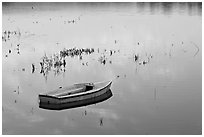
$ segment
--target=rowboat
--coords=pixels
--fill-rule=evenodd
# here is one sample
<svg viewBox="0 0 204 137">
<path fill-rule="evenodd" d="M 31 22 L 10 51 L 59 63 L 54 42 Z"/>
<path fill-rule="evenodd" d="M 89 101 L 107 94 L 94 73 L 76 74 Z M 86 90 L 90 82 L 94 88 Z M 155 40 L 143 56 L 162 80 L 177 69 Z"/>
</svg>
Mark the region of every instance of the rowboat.
<svg viewBox="0 0 204 137">
<path fill-rule="evenodd" d="M 39 101 L 42 105 L 42 103 L 53 104 L 60 104 L 77 102 L 81 101 L 98 97 L 105 93 L 109 90 L 112 83 L 112 81 L 105 81 L 105 82 L 87 83 L 83 83 L 75 84 L 71 86 L 65 87 L 64 88 L 60 87 L 61 88 L 48 92 L 39 94 Z"/>
<path fill-rule="evenodd" d="M 39 104 L 39 108 L 43 109 L 52 110 L 60 110 L 58 111 L 62 110 L 75 108 L 89 105 L 94 104 L 96 104 L 104 101 L 112 97 L 113 95 L 111 90 L 109 89 L 108 91 L 101 95 L 96 97 L 83 100 L 79 101 L 72 102 L 59 104 L 51 104 L 40 102 Z"/>
</svg>

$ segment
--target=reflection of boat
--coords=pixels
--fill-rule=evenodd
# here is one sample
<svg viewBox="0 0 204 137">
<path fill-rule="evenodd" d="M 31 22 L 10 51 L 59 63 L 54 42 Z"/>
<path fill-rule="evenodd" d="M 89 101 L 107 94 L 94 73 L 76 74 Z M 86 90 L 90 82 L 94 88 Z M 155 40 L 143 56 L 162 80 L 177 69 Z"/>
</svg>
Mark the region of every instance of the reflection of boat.
<svg viewBox="0 0 204 137">
<path fill-rule="evenodd" d="M 52 104 L 44 102 L 40 102 L 39 105 L 40 108 L 52 110 L 60 110 L 73 108 L 89 105 L 98 103 L 106 100 L 110 98 L 111 96 L 112 98 L 112 93 L 110 89 L 108 90 L 104 93 L 98 96 L 97 96 L 90 98 L 78 101 L 66 103 L 56 104 Z"/>
<path fill-rule="evenodd" d="M 39 96 L 40 103 L 55 104 L 71 103 L 85 100 L 94 98 L 99 96 L 105 93 L 109 90 L 112 83 L 112 81 L 107 81 L 107 82 L 89 83 L 85 83 L 75 84 L 71 86 L 62 88 L 60 88 L 56 90 L 49 92 L 41 94 Z"/>
</svg>

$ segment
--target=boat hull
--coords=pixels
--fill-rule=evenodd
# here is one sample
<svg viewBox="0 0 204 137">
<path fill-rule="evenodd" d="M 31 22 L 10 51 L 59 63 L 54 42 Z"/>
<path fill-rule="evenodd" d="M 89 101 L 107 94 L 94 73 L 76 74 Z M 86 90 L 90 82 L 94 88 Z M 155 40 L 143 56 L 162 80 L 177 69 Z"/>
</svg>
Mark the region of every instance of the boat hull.
<svg viewBox="0 0 204 137">
<path fill-rule="evenodd" d="M 59 104 L 52 104 L 48 103 L 50 104 L 44 102 L 40 102 L 39 105 L 40 108 L 50 110 L 62 110 L 74 108 L 79 107 L 85 106 L 98 103 L 106 100 L 110 98 L 111 96 L 112 98 L 112 93 L 110 89 L 108 91 L 103 94 L 99 96 L 96 96 L 96 97 L 83 100 L 79 101 L 72 102 Z"/>
<path fill-rule="evenodd" d="M 111 81 L 107 86 L 95 91 L 96 92 L 91 92 L 84 94 L 82 94 L 74 96 L 68 96 L 61 98 L 51 96 L 43 95 L 39 95 L 39 99 L 40 103 L 55 104 L 62 104 L 76 102 L 86 100 L 100 96 L 105 93 L 109 90 L 112 83 Z"/>
</svg>

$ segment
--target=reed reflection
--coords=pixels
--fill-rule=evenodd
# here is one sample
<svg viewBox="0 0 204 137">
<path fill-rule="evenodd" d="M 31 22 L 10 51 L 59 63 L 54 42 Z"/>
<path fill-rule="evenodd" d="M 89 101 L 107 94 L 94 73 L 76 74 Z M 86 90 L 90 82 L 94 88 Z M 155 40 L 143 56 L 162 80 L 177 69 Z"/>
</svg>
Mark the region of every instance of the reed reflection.
<svg viewBox="0 0 204 137">
<path fill-rule="evenodd" d="M 93 53 L 94 52 L 94 48 L 79 48 L 81 49 L 75 48 L 72 48 L 68 49 L 64 49 L 59 52 L 60 53 L 53 54 L 53 55 L 49 57 L 45 54 L 40 62 L 41 69 L 40 74 L 41 72 L 46 79 L 47 79 L 47 76 L 51 70 L 53 70 L 55 75 L 59 75 L 61 72 L 65 72 L 66 64 L 66 57 L 70 57 L 72 58 L 77 56 L 81 61 L 82 59 L 82 55 L 88 55 Z M 34 67 L 32 64 L 32 72 L 34 71 Z"/>
<path fill-rule="evenodd" d="M 160 13 L 166 15 L 170 15 L 174 13 L 174 12 L 178 12 L 180 14 L 186 13 L 191 16 L 194 15 L 202 15 L 202 3 L 200 2 L 140 2 L 136 4 L 138 11 L 138 12 L 143 13 L 148 13 L 148 10 L 152 16 L 153 15 Z"/>
</svg>

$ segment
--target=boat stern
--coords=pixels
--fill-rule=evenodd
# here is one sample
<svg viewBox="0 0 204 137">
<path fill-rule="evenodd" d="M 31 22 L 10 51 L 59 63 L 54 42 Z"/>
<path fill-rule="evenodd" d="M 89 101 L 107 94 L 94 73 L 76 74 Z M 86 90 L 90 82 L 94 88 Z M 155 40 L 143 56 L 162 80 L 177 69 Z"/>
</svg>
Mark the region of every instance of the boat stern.
<svg viewBox="0 0 204 137">
<path fill-rule="evenodd" d="M 60 102 L 59 98 L 53 97 L 54 96 L 42 95 L 43 94 L 39 95 L 39 103 L 43 103 L 52 104 L 60 104 Z"/>
</svg>

